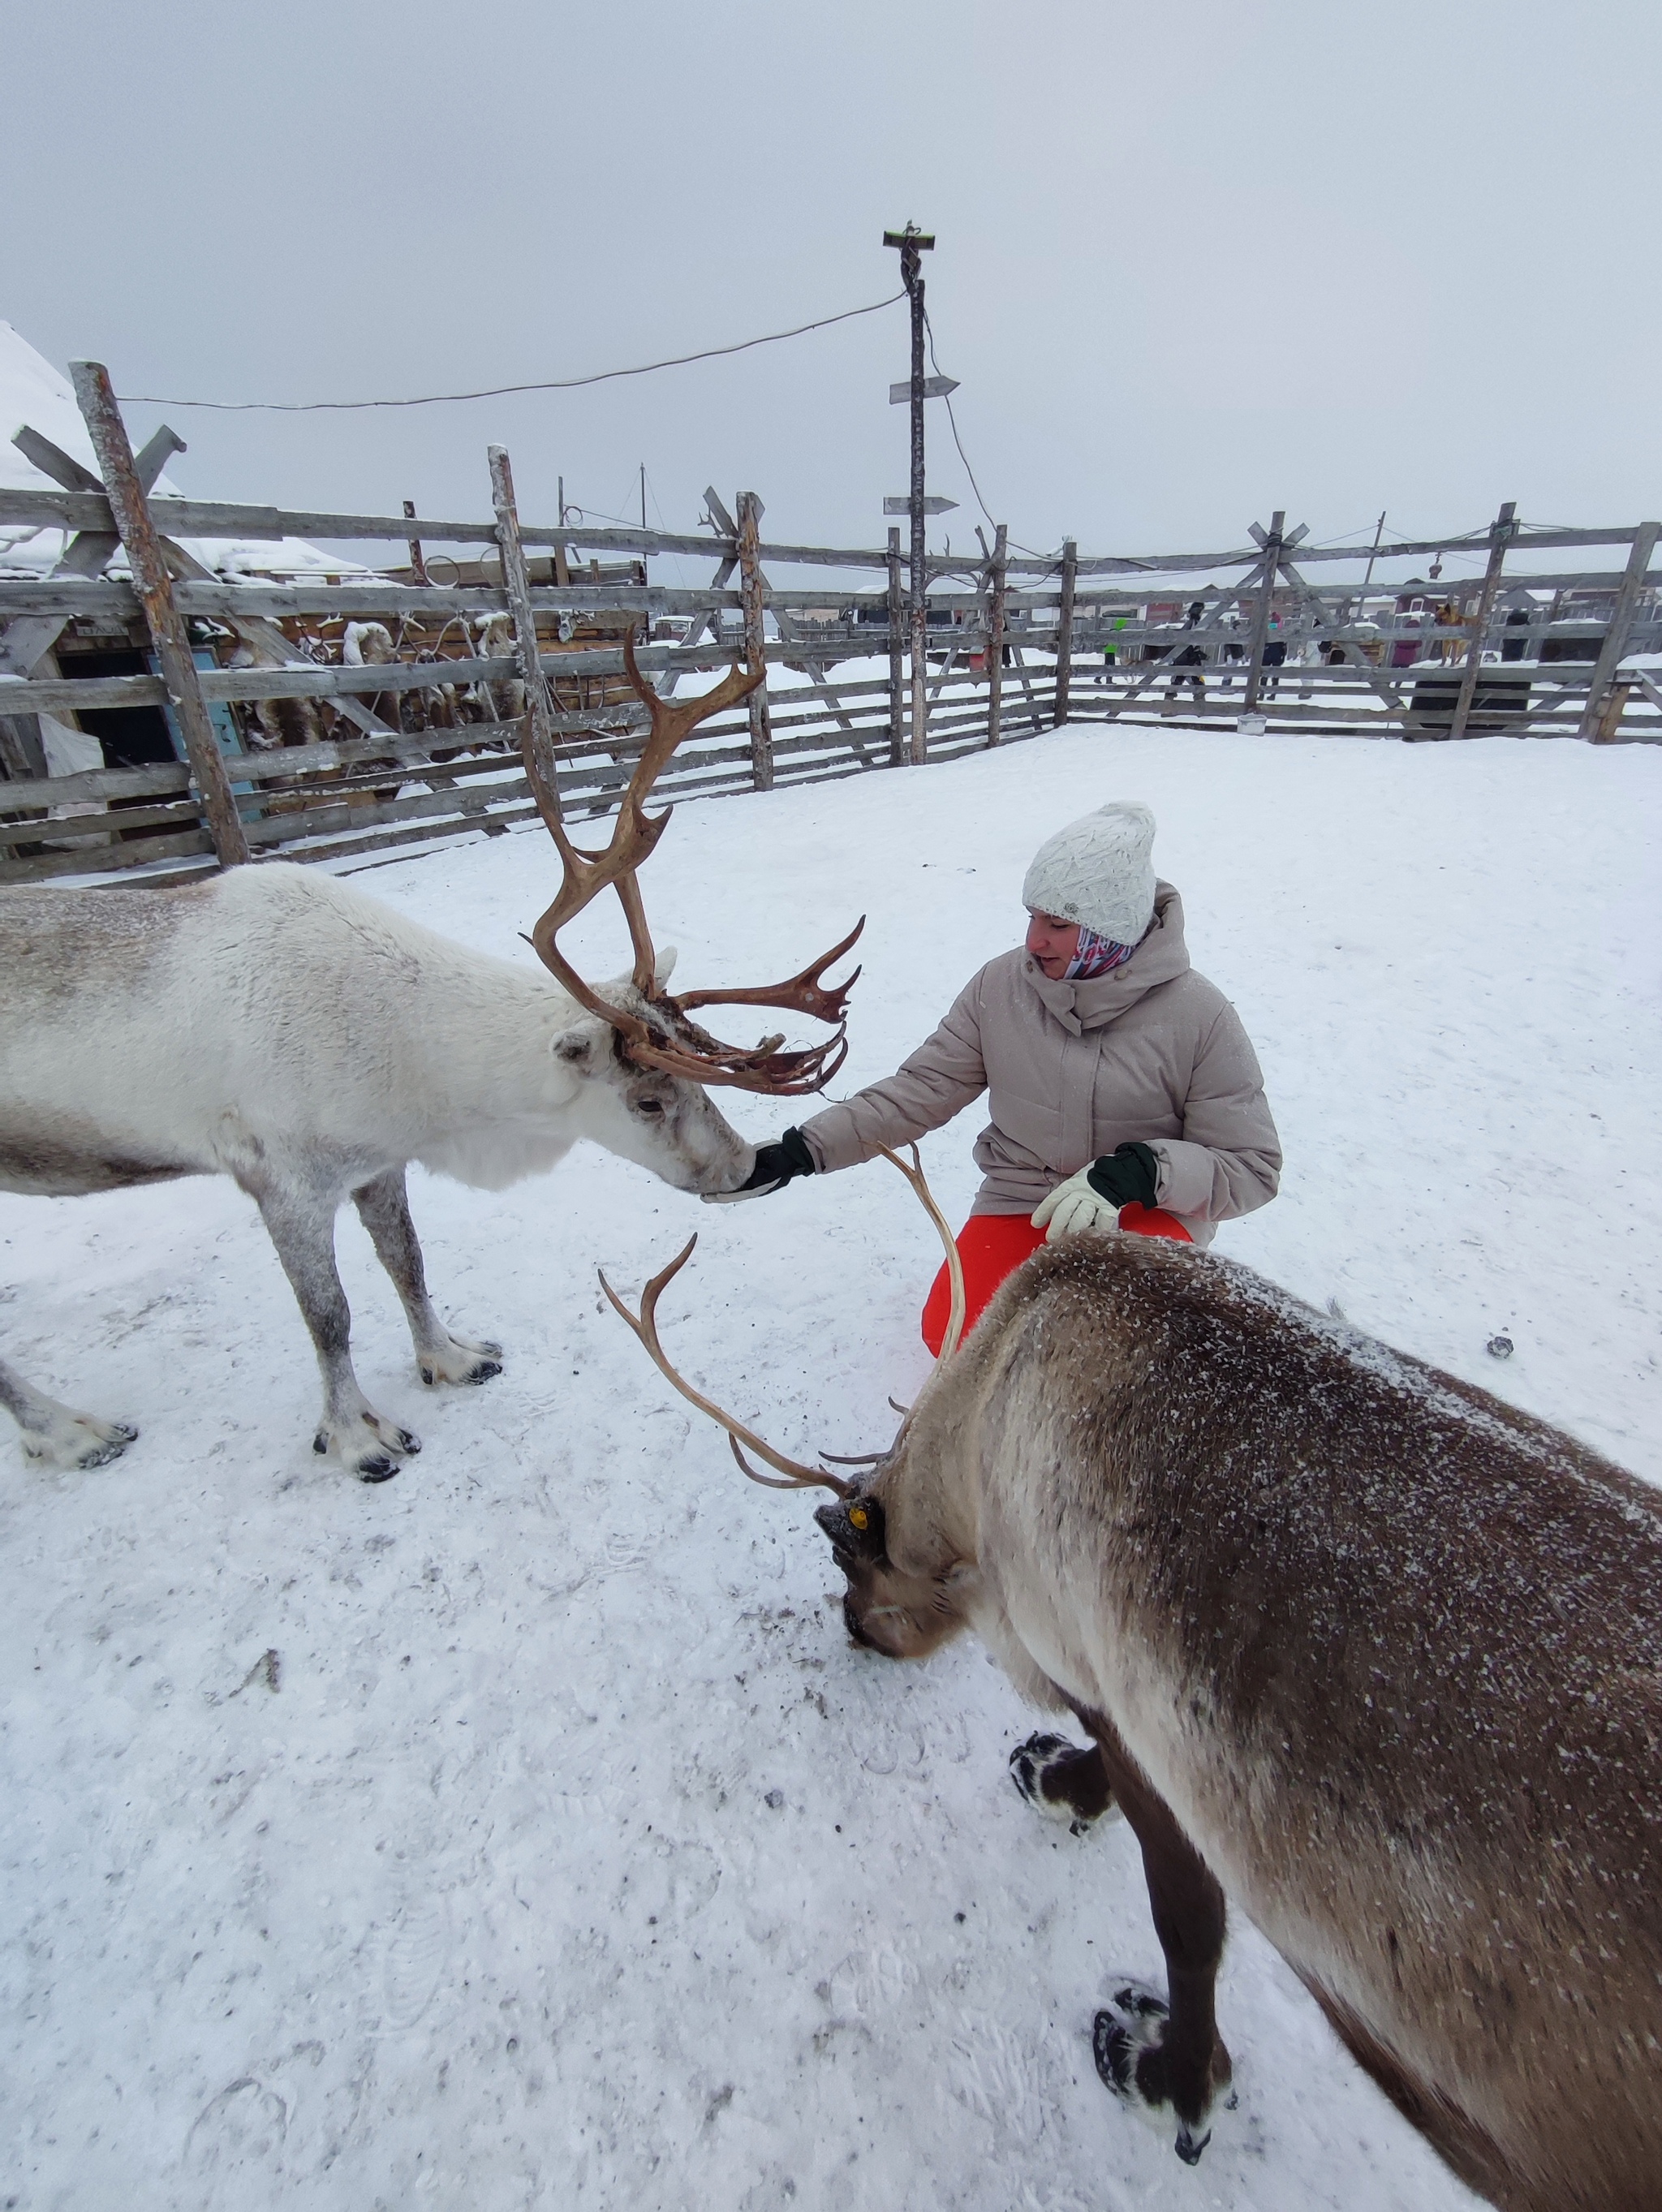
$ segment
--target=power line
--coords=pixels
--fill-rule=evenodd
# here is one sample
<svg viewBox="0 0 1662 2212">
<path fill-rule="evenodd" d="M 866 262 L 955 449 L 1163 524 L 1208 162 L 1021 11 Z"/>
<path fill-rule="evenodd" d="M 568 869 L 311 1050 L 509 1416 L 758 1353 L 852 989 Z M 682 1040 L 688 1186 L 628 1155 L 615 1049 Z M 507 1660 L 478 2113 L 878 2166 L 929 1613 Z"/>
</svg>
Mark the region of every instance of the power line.
<svg viewBox="0 0 1662 2212">
<path fill-rule="evenodd" d="M 989 527 L 996 529 L 996 525 L 982 494 L 958 432 L 951 393 L 943 394 L 954 444 L 977 502 Z M 935 349 L 932 326 L 926 307 L 924 319 L 928 338 L 930 361 L 938 376 L 941 374 Z"/>
<path fill-rule="evenodd" d="M 397 398 L 301 403 L 227 402 L 141 395 L 121 395 L 121 404 L 210 409 L 217 411 L 345 411 L 417 407 L 530 392 L 575 389 L 739 353 L 759 346 L 782 341 L 885 309 L 904 298 L 904 291 L 880 301 L 821 319 L 787 330 L 645 364 L 567 379 L 521 383 L 474 391 Z"/>
</svg>

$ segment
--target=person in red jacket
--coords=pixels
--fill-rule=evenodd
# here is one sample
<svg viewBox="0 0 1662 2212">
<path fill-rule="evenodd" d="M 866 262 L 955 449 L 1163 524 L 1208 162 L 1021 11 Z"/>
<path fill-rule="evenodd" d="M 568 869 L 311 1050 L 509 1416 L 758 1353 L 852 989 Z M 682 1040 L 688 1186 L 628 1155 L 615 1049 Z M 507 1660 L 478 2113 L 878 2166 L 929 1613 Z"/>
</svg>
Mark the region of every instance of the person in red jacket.
<svg viewBox="0 0 1662 2212">
<path fill-rule="evenodd" d="M 800 1176 L 837 1171 L 916 1139 L 987 1093 L 992 1118 L 975 1145 L 984 1180 L 960 1237 L 971 1327 L 1003 1279 L 1045 1240 L 1115 1230 L 1208 1243 L 1219 1222 L 1248 1212 L 1275 1195 L 1282 1157 L 1257 1060 L 1234 1007 L 1189 963 L 1179 895 L 1153 872 L 1154 815 L 1134 802 L 1111 802 L 1056 833 L 1037 854 L 1022 885 L 1029 921 L 1024 945 L 994 959 L 972 977 L 935 1031 L 895 1073 L 758 1149 L 753 1174 L 735 1198 L 770 1194 Z M 925 1339 L 938 1351 L 947 1314 L 944 1270 L 923 1311 Z"/>
</svg>

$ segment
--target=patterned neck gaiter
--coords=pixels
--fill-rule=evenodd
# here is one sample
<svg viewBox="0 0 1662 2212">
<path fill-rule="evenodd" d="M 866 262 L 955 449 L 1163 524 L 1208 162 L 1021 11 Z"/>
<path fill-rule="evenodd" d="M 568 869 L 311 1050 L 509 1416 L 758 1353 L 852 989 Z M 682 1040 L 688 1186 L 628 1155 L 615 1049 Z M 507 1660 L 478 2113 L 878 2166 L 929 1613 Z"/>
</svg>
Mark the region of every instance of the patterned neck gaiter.
<svg viewBox="0 0 1662 2212">
<path fill-rule="evenodd" d="M 1137 946 L 1118 943 L 1101 937 L 1081 923 L 1075 956 L 1065 970 L 1063 980 L 1087 980 L 1099 977 L 1125 963 L 1132 956 Z"/>
</svg>

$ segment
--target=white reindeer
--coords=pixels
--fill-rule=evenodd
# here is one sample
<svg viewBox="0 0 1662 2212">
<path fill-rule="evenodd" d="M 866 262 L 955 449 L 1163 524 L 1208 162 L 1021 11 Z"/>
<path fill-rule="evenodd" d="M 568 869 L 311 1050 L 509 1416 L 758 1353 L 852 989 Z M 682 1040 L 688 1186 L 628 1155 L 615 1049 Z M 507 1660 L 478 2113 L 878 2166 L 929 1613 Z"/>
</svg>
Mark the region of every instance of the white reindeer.
<svg viewBox="0 0 1662 2212">
<path fill-rule="evenodd" d="M 447 940 L 338 880 L 289 863 L 238 868 L 199 885 L 159 890 L 15 889 L 0 893 L 0 1188 L 46 1195 L 79 1194 L 198 1174 L 228 1173 L 256 1201 L 314 1338 L 325 1389 L 314 1445 L 367 1481 L 387 1479 L 420 1443 L 366 1400 L 350 1360 L 350 1311 L 334 1262 L 333 1219 L 350 1194 L 404 1304 L 424 1382 L 482 1382 L 501 1371 L 499 1346 L 451 1334 L 431 1305 L 405 1183 L 409 1161 L 490 1189 L 550 1168 L 581 1137 L 650 1168 L 674 1188 L 709 1195 L 742 1184 L 755 1157 L 700 1086 L 709 1082 L 792 1096 L 819 1086 L 841 1062 L 847 985 L 828 991 L 819 980 L 841 946 L 782 986 L 748 992 L 665 995 L 673 957 L 655 957 L 635 875 L 669 817 L 642 811 L 654 781 L 686 732 L 760 682 L 735 670 L 707 696 L 672 709 L 642 683 L 626 649 L 630 675 L 651 712 L 652 729 L 604 854 L 578 854 L 563 836 L 557 797 L 527 747 L 533 787 L 565 866 L 564 884 L 532 939 L 557 981 Z M 123 1450 L 137 1431 L 55 1402 L 0 1362 L 0 1399 L 17 1419 L 29 1458 L 62 1467 L 100 1465 Z M 593 990 L 558 953 L 556 931 L 609 884 L 628 915 L 636 959 L 631 976 Z M 687 1007 L 734 1000 L 800 1009 L 837 1024 L 833 1038 L 805 1052 L 782 1052 L 776 1036 L 748 1053 L 717 1043 L 687 1018 Z"/>
</svg>

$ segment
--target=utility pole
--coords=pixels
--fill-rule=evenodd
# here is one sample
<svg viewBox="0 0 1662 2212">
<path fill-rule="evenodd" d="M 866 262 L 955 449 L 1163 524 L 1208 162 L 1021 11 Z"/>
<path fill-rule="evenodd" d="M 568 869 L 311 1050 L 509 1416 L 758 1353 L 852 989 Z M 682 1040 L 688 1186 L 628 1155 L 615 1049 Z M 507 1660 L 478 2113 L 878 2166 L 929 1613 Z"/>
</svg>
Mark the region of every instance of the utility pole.
<svg viewBox="0 0 1662 2212">
<path fill-rule="evenodd" d="M 902 281 L 909 297 L 910 313 L 910 471 L 909 505 L 910 529 L 910 568 L 912 694 L 910 755 L 912 764 L 922 764 L 927 760 L 927 605 L 924 410 L 925 394 L 924 284 L 921 274 L 920 252 L 934 248 L 934 236 L 920 233 L 910 221 L 903 232 L 885 232 L 883 244 L 900 251 Z"/>
</svg>

